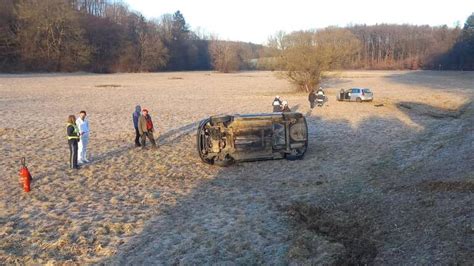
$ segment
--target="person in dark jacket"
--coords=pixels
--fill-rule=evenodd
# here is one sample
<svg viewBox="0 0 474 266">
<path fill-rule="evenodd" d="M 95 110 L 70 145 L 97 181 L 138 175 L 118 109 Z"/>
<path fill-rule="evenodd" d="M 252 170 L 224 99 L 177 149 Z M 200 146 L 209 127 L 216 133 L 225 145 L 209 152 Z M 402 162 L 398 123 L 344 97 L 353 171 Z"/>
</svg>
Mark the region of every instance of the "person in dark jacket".
<svg viewBox="0 0 474 266">
<path fill-rule="evenodd" d="M 136 135 L 135 136 L 135 145 L 136 147 L 140 147 L 141 146 L 140 141 L 140 134 L 138 126 L 140 115 L 141 117 L 141 106 L 139 105 L 138 104 L 135 108 L 135 112 L 133 112 L 132 117 L 133 123 L 135 130 Z"/>
<path fill-rule="evenodd" d="M 80 140 L 80 135 L 79 130 L 76 124 L 76 119 L 74 115 L 69 115 L 67 123 L 67 134 L 68 142 L 70 153 L 70 158 L 69 160 L 71 169 L 79 169 L 78 162 L 78 143 Z"/>
<path fill-rule="evenodd" d="M 139 119 L 138 125 L 138 129 L 141 137 L 141 143 L 142 149 L 145 149 L 146 139 L 147 138 L 149 139 L 151 143 L 153 148 L 156 148 L 156 143 L 153 135 L 154 129 L 153 123 L 151 117 L 148 113 L 148 109 L 142 109 L 142 114 Z"/>
<path fill-rule="evenodd" d="M 341 89 L 340 92 L 340 100 L 343 101 L 344 100 L 344 96 L 345 92 L 344 89 Z"/>
<path fill-rule="evenodd" d="M 273 112 L 281 112 L 282 110 L 281 106 L 282 104 L 282 100 L 281 102 L 280 96 L 277 95 L 273 101 L 272 104 L 273 108 Z"/>
<path fill-rule="evenodd" d="M 315 106 L 315 102 L 317 98 L 317 95 L 315 89 L 314 89 L 309 93 L 308 98 L 309 103 L 310 101 L 310 107 L 312 110 Z"/>
</svg>

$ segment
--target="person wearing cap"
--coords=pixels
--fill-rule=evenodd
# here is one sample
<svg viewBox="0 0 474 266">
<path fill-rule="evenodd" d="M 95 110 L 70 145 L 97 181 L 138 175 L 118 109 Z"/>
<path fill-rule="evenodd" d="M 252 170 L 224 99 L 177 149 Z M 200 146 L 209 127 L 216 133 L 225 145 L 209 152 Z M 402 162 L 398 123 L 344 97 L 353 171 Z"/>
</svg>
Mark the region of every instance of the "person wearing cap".
<svg viewBox="0 0 474 266">
<path fill-rule="evenodd" d="M 288 105 L 288 102 L 287 101 L 283 101 L 282 104 L 282 111 L 280 112 L 291 112 L 291 110 Z"/>
<path fill-rule="evenodd" d="M 80 138 L 80 142 L 78 142 L 78 160 L 79 164 L 88 163 L 89 161 L 87 158 L 87 148 L 89 141 L 89 132 L 90 132 L 88 119 L 86 119 L 87 113 L 86 115 L 86 111 L 80 111 L 79 116 L 76 121 L 76 124 L 79 130 Z"/>
<path fill-rule="evenodd" d="M 273 112 L 281 112 L 281 108 L 282 102 L 280 98 L 281 97 L 277 95 L 273 101 L 272 106 L 273 104 Z"/>
<path fill-rule="evenodd" d="M 323 106 L 325 101 L 327 100 L 322 87 L 318 87 L 320 88 L 317 90 L 315 95 L 316 99 L 317 106 L 321 107 Z"/>
<path fill-rule="evenodd" d="M 153 135 L 154 129 L 153 123 L 150 115 L 149 114 L 147 109 L 142 109 L 142 114 L 139 119 L 138 124 L 138 128 L 141 138 L 141 143 L 142 149 L 145 149 L 146 142 L 146 138 L 148 138 L 149 139 L 151 143 L 153 148 L 156 148 L 156 143 Z"/>
<path fill-rule="evenodd" d="M 78 143 L 80 140 L 80 135 L 79 130 L 76 124 L 76 119 L 74 115 L 69 115 L 67 122 L 67 132 L 68 144 L 70 152 L 69 162 L 71 170 L 72 169 L 79 169 L 78 162 Z"/>
<path fill-rule="evenodd" d="M 132 117 L 132 119 L 135 131 L 135 145 L 136 147 L 140 147 L 141 146 L 140 141 L 139 123 L 139 119 L 141 115 L 141 106 L 139 105 L 138 104 L 135 108 L 135 112 L 133 112 Z"/>
<path fill-rule="evenodd" d="M 318 91 L 317 92 L 318 95 L 323 95 L 324 97 L 324 92 L 322 87 L 319 87 Z"/>
</svg>

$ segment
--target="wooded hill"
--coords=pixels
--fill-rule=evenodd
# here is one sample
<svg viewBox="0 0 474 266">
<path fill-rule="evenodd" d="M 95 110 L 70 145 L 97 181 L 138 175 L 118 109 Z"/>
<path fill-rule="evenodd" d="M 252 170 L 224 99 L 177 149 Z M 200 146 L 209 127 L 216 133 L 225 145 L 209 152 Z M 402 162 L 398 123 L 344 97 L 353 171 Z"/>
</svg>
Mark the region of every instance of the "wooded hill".
<svg viewBox="0 0 474 266">
<path fill-rule="evenodd" d="M 157 19 L 146 19 L 142 14 L 130 10 L 127 5 L 119 1 L 103 0 L 0 0 L 0 71 L 7 72 L 40 71 L 56 72 L 87 71 L 104 73 L 119 72 L 176 71 L 185 70 L 205 70 L 214 69 L 225 72 L 254 68 L 271 69 L 278 69 L 278 66 L 259 63 L 271 58 L 279 57 L 285 47 L 281 46 L 284 37 L 290 34 L 280 33 L 269 39 L 268 47 L 249 43 L 224 41 L 191 31 L 182 13 L 166 14 Z M 347 33 L 358 40 L 351 57 L 338 67 L 362 69 L 443 69 L 474 70 L 474 15 L 470 16 L 463 27 L 398 25 L 358 25 L 346 27 Z"/>
</svg>

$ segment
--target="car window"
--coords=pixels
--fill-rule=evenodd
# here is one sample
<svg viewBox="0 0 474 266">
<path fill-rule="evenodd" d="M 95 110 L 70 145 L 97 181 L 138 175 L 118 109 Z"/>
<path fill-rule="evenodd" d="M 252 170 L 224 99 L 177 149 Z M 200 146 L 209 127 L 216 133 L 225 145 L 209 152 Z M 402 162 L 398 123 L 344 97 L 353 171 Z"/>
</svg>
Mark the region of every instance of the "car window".
<svg viewBox="0 0 474 266">
<path fill-rule="evenodd" d="M 360 93 L 360 89 L 352 89 L 352 92 L 355 93 Z"/>
<path fill-rule="evenodd" d="M 370 89 L 363 89 L 364 93 L 371 93 Z"/>
</svg>

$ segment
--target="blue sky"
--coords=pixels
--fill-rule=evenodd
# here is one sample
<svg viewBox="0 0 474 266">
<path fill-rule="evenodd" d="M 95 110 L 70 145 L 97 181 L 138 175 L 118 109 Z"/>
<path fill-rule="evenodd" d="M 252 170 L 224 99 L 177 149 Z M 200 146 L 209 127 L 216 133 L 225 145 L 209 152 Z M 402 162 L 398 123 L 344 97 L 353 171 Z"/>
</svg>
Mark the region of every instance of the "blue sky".
<svg viewBox="0 0 474 266">
<path fill-rule="evenodd" d="M 314 29 L 329 26 L 345 26 L 349 24 L 404 23 L 454 26 L 458 23 L 463 24 L 467 18 L 474 10 L 474 0 L 451 0 L 447 1 L 409 0 L 372 1 L 366 0 L 328 0 L 324 1 L 296 0 L 279 1 L 261 0 L 227 0 L 126 0 L 132 10 L 139 11 L 148 18 L 157 18 L 166 13 L 173 13 L 177 10 L 181 11 L 192 29 L 216 35 L 221 39 L 260 43 L 265 43 L 269 36 L 280 30 L 288 32 L 296 30 Z"/>
</svg>

